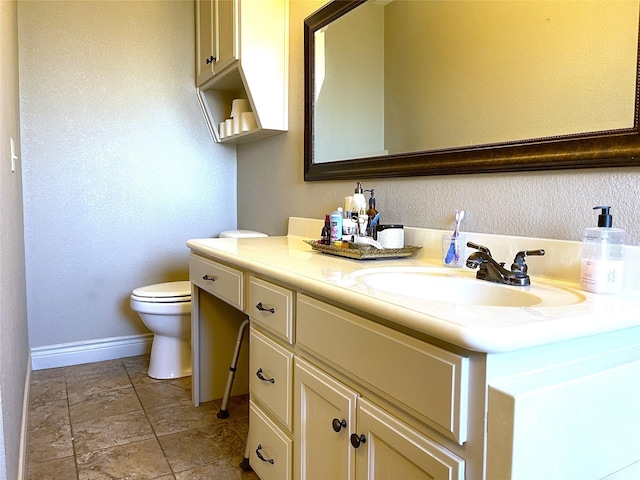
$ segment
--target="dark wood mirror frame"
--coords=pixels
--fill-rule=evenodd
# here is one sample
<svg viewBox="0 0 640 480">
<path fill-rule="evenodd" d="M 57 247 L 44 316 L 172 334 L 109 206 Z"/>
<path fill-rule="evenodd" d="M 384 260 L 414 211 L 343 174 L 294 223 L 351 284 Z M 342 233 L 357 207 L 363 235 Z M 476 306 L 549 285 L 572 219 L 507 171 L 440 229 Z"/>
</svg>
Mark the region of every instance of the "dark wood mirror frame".
<svg viewBox="0 0 640 480">
<path fill-rule="evenodd" d="M 639 74 L 636 74 L 636 86 L 634 124 L 633 128 L 592 133 L 535 139 L 524 141 L 382 156 L 313 164 L 313 141 L 314 33 L 367 0 L 334 0 L 304 20 L 304 80 L 305 84 L 304 149 L 304 180 L 308 181 L 461 174 L 613 167 L 640 166 L 640 132 L 638 119 L 640 100 Z"/>
</svg>

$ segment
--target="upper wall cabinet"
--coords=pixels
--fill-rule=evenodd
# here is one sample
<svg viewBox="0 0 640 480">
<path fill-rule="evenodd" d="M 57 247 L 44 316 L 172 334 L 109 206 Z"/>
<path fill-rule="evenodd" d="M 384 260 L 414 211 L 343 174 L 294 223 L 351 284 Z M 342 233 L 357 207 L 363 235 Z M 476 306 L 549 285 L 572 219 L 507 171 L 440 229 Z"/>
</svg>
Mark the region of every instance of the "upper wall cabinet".
<svg viewBox="0 0 640 480">
<path fill-rule="evenodd" d="M 196 83 L 199 100 L 214 141 L 225 143 L 242 143 L 286 131 L 288 127 L 288 0 L 196 0 Z M 242 115 L 234 111 L 232 120 L 232 104 L 235 99 L 245 100 L 235 104 L 253 112 Z"/>
</svg>

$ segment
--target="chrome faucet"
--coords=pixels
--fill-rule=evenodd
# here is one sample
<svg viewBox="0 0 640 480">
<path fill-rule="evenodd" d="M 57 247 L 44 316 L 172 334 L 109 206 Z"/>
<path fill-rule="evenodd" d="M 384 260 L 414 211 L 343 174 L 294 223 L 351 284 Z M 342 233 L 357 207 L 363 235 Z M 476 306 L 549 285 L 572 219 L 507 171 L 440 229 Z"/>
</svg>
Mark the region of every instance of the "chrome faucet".
<svg viewBox="0 0 640 480">
<path fill-rule="evenodd" d="M 499 263 L 493 259 L 489 250 L 487 247 L 470 242 L 466 245 L 479 251 L 470 254 L 466 261 L 466 266 L 473 269 L 478 268 L 476 278 L 479 279 L 509 285 L 526 286 L 530 285 L 530 278 L 527 274 L 528 267 L 525 262 L 525 257 L 533 255 L 538 256 L 544 255 L 545 251 L 541 249 L 537 250 L 524 250 L 517 253 L 511 266 L 511 270 L 507 270 L 504 266 L 504 262 Z"/>
</svg>

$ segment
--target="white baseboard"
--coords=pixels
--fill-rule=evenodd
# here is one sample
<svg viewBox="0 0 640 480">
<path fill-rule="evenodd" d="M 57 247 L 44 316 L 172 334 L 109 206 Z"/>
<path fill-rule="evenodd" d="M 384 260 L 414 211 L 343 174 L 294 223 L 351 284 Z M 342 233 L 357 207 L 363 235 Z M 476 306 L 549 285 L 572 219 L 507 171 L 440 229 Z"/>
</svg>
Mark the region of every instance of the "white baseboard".
<svg viewBox="0 0 640 480">
<path fill-rule="evenodd" d="M 32 366 L 31 368 L 31 357 L 29 356 L 25 381 L 23 399 L 21 430 L 18 466 L 18 471 L 17 480 L 25 480 L 27 477 L 27 467 L 29 439 L 29 404 Z"/>
<path fill-rule="evenodd" d="M 146 354 L 150 353 L 153 337 L 153 333 L 135 335 L 69 343 L 38 347 L 31 349 L 31 359 L 32 370 L 37 370 L 89 363 Z"/>
</svg>

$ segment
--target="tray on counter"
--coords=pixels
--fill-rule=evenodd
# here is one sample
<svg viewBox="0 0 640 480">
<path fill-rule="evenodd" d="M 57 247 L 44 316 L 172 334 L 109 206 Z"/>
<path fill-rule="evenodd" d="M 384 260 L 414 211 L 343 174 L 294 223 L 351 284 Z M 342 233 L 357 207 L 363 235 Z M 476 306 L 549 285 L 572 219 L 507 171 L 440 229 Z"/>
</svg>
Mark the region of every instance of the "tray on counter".
<svg viewBox="0 0 640 480">
<path fill-rule="evenodd" d="M 321 244 L 315 240 L 303 240 L 307 243 L 315 250 L 324 253 L 352 259 L 357 259 L 361 260 L 370 259 L 396 258 L 409 257 L 422 248 L 418 246 L 406 246 L 402 248 L 394 248 L 378 249 L 370 245 L 364 244 L 357 244 L 345 242 L 349 247 L 337 247 Z"/>
</svg>

